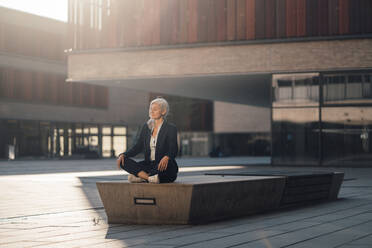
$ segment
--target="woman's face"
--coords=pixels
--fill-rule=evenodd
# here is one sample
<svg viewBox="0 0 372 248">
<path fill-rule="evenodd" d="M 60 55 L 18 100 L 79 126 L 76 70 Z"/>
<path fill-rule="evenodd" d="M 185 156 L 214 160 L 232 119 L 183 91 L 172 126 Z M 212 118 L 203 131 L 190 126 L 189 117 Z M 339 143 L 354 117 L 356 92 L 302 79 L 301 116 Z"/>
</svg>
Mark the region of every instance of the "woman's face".
<svg viewBox="0 0 372 248">
<path fill-rule="evenodd" d="M 158 119 L 162 118 L 165 114 L 166 111 L 162 109 L 160 105 L 156 103 L 153 103 L 150 107 L 149 112 L 150 118 L 153 119 Z"/>
</svg>

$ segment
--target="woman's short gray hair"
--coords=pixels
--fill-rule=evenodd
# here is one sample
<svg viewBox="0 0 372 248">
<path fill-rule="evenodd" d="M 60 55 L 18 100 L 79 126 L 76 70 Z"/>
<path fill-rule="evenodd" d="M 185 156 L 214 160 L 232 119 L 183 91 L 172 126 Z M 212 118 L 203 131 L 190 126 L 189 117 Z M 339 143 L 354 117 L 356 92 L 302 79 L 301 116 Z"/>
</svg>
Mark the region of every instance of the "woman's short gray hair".
<svg viewBox="0 0 372 248">
<path fill-rule="evenodd" d="M 162 110 L 166 110 L 166 112 L 163 117 L 165 120 L 168 115 L 169 111 L 169 105 L 167 101 L 163 98 L 162 97 L 158 97 L 153 100 L 152 100 L 150 104 L 149 109 L 150 110 L 152 104 L 156 103 L 157 104 L 160 106 Z"/>
</svg>

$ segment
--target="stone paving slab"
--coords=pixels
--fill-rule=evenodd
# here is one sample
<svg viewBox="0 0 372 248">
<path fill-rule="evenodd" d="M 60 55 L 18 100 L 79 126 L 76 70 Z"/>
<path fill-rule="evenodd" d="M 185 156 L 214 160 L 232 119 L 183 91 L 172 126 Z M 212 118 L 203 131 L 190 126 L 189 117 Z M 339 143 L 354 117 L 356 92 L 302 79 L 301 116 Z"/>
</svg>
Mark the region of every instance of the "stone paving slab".
<svg viewBox="0 0 372 248">
<path fill-rule="evenodd" d="M 236 235 L 229 235 L 221 236 L 217 239 L 207 239 L 206 238 L 204 242 L 190 242 L 190 239 L 187 244 L 183 245 L 183 247 L 189 247 L 187 248 L 198 247 L 204 247 L 208 248 L 219 247 L 227 247 L 236 245 L 242 243 L 254 240 L 259 240 L 264 239 L 269 236 L 278 235 L 284 232 L 280 231 L 269 231 L 261 230 L 259 231 L 254 231 Z"/>
<path fill-rule="evenodd" d="M 338 170 L 345 172 L 345 180 L 342 186 L 339 200 L 327 203 L 289 209 L 237 219 L 216 222 L 205 225 L 156 226 L 150 225 L 108 225 L 106 216 L 95 185 L 95 181 L 108 180 L 126 180 L 126 174 L 120 171 L 115 171 L 115 160 L 94 160 L 88 161 L 32 161 L 0 162 L 0 247 L 84 247 L 97 248 L 108 247 L 112 248 L 129 247 L 248 247 L 260 248 L 293 247 L 315 247 L 368 248 L 372 247 L 372 169 L 364 168 L 321 168 L 322 172 Z M 292 171 L 299 174 L 305 171 L 311 171 L 315 168 L 292 168 L 286 167 L 274 168 L 268 165 L 255 165 L 264 160 L 252 158 L 234 158 L 218 161 L 219 168 L 213 165 L 217 160 L 200 159 L 192 160 L 182 159 L 186 164 L 181 170 L 181 177 L 202 175 L 208 172 L 223 171 L 228 172 L 235 171 L 255 172 L 265 170 Z M 235 165 L 244 163 L 251 165 L 243 167 Z M 233 160 L 235 166 L 230 166 Z"/>
<path fill-rule="evenodd" d="M 356 237 L 349 232 L 351 231 L 356 232 L 358 226 L 363 227 L 367 222 L 369 224 L 372 220 L 364 221 L 353 221 L 352 218 L 342 220 L 338 220 L 336 224 L 334 223 L 329 223 L 307 227 L 309 228 L 296 229 L 280 235 L 275 235 L 271 237 L 266 237 L 267 241 L 270 243 L 272 247 L 285 247 L 289 246 L 300 247 L 335 247 L 339 245 L 355 238 Z M 262 247 L 262 240 L 258 240 L 254 242 L 242 242 L 240 247 L 244 247 L 246 245 L 245 247 Z M 336 237 L 334 233 L 339 233 L 342 231 L 346 230 L 345 227 L 348 227 L 349 235 L 348 237 L 344 236 L 342 238 L 338 235 L 338 239 L 331 239 Z M 361 237 L 367 233 L 359 233 Z"/>
<path fill-rule="evenodd" d="M 370 244 L 366 245 L 355 245 L 349 244 L 351 245 L 343 245 L 338 247 L 343 248 L 370 248 L 371 246 Z"/>
<path fill-rule="evenodd" d="M 361 224 L 356 227 L 343 229 L 339 231 L 315 238 L 308 241 L 303 241 L 295 246 L 301 248 L 325 247 L 340 246 L 348 243 L 352 240 L 357 240 L 364 237 L 366 235 L 372 235 L 372 223 L 370 220 L 369 222 Z"/>
<path fill-rule="evenodd" d="M 372 243 L 372 234 L 368 234 L 370 235 L 367 235 L 359 239 L 351 241 L 348 245 L 371 245 Z M 370 230 L 372 230 L 371 228 Z"/>
</svg>

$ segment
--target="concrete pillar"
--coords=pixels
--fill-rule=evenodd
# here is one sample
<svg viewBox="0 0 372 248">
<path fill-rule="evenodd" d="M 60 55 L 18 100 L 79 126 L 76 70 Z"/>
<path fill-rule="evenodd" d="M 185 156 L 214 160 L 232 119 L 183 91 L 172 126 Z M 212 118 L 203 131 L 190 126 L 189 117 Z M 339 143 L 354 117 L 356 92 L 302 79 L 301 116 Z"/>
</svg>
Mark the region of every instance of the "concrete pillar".
<svg viewBox="0 0 372 248">
<path fill-rule="evenodd" d="M 63 143 L 64 149 L 64 156 L 68 156 L 69 146 L 69 137 L 68 130 L 66 127 L 62 130 L 64 130 L 64 145 Z"/>
<path fill-rule="evenodd" d="M 72 131 L 71 135 L 72 141 L 71 148 L 72 154 L 74 154 L 76 150 L 76 131 L 75 127 L 76 128 L 75 124 L 72 124 L 71 127 Z"/>
<path fill-rule="evenodd" d="M 103 154 L 102 156 L 102 147 L 103 143 L 102 138 L 102 125 L 97 125 L 98 129 L 98 153 L 100 158 L 102 158 Z"/>
<path fill-rule="evenodd" d="M 60 138 L 59 129 L 57 126 L 56 131 L 57 129 L 56 142 L 56 152 L 55 156 L 60 157 Z"/>
<path fill-rule="evenodd" d="M 114 135 L 113 126 L 111 126 L 111 157 L 113 158 L 115 157 L 114 144 Z"/>
<path fill-rule="evenodd" d="M 55 155 L 53 154 L 54 148 L 54 125 L 51 123 L 49 131 L 50 147 L 49 153 L 49 157 L 53 157 Z"/>
</svg>

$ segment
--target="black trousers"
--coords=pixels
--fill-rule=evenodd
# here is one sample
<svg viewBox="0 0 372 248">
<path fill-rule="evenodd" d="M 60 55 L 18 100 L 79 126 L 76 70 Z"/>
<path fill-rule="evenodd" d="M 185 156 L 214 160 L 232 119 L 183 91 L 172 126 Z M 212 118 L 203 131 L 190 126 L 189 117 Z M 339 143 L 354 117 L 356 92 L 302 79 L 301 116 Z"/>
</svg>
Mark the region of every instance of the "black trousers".
<svg viewBox="0 0 372 248">
<path fill-rule="evenodd" d="M 160 183 L 168 183 L 173 182 L 176 180 L 178 171 L 178 167 L 172 164 L 171 160 L 170 162 L 169 160 L 167 168 L 165 171 L 160 171 L 156 168 L 158 168 L 158 164 L 154 162 L 150 162 L 142 161 L 137 162 L 134 160 L 130 158 L 125 157 L 124 160 L 124 166 L 120 165 L 121 168 L 129 173 L 134 175 L 137 176 L 140 171 L 144 171 L 145 172 L 151 176 L 158 174 L 159 179 Z"/>
</svg>

